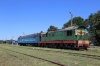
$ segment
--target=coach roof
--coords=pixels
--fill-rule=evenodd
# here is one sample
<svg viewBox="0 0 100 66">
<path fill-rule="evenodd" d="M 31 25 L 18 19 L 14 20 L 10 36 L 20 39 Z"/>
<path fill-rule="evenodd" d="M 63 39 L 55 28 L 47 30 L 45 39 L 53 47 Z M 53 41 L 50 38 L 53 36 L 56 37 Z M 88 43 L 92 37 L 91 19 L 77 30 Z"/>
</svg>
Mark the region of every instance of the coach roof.
<svg viewBox="0 0 100 66">
<path fill-rule="evenodd" d="M 31 34 L 23 36 L 19 36 L 20 38 L 29 37 L 33 36 L 40 35 L 40 33 L 33 33 L 35 34 Z"/>
</svg>

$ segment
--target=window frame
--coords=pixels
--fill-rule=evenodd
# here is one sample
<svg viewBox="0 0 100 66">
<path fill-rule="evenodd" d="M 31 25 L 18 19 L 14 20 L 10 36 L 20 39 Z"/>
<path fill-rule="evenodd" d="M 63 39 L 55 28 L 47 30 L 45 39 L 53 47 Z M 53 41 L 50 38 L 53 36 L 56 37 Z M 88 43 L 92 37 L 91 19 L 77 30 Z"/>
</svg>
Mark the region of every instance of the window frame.
<svg viewBox="0 0 100 66">
<path fill-rule="evenodd" d="M 71 30 L 67 30 L 66 33 L 67 36 L 72 36 L 73 35 L 73 31 Z"/>
</svg>

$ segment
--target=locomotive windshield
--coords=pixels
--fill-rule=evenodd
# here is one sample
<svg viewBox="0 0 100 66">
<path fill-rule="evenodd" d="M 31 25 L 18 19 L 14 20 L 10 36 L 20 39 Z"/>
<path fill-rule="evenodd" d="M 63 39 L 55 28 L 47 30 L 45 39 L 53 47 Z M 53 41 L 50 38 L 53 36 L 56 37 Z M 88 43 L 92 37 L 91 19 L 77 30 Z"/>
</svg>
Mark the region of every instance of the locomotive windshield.
<svg viewBox="0 0 100 66">
<path fill-rule="evenodd" d="M 77 35 L 77 40 L 84 40 L 85 38 L 85 28 L 84 27 L 80 27 L 75 31 L 75 35 Z"/>
</svg>

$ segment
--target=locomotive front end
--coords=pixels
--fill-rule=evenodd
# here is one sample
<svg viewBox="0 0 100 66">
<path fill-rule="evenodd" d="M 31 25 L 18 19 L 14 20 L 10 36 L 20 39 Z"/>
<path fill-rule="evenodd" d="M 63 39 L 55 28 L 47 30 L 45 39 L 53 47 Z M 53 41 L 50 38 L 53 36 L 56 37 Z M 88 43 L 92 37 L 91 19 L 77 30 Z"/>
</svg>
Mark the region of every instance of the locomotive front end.
<svg viewBox="0 0 100 66">
<path fill-rule="evenodd" d="M 80 27 L 76 30 L 77 39 L 78 43 L 77 41 L 78 48 L 83 48 L 87 50 L 88 47 L 89 49 L 90 45 L 90 41 L 89 40 L 85 38 L 86 33 L 85 32 L 85 27 L 82 26 Z"/>
</svg>

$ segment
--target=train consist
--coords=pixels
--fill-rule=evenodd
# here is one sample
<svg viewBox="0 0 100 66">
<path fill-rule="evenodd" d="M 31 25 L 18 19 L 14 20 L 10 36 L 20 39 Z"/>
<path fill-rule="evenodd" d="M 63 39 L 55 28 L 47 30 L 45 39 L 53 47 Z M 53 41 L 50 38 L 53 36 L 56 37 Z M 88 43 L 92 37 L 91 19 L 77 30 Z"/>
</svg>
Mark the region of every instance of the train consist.
<svg viewBox="0 0 100 66">
<path fill-rule="evenodd" d="M 85 27 L 84 26 L 80 26 L 76 27 L 77 26 L 73 26 L 71 27 L 70 27 L 63 29 L 55 31 L 51 31 L 43 33 L 39 33 L 28 35 L 18 37 L 18 44 L 21 45 L 32 45 L 42 47 L 47 47 L 58 48 L 62 48 L 60 49 L 65 48 L 63 49 L 67 48 L 78 49 L 82 48 L 86 49 L 90 47 L 90 41 L 85 39 Z"/>
</svg>

